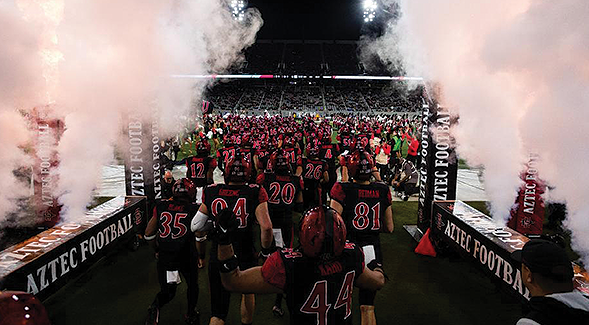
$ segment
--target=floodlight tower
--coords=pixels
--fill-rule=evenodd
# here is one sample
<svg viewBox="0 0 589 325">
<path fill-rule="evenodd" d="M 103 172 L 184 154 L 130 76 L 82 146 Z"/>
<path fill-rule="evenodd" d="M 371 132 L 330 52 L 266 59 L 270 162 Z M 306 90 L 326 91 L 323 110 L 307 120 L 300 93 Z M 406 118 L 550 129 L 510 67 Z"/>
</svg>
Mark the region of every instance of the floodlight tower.
<svg viewBox="0 0 589 325">
<path fill-rule="evenodd" d="M 364 8 L 363 15 L 363 20 L 365 23 L 369 23 L 373 21 L 376 15 L 376 10 L 377 12 L 378 6 L 376 0 L 364 0 L 363 5 L 363 10 Z"/>
<path fill-rule="evenodd" d="M 242 21 L 244 20 L 245 11 L 247 6 L 247 0 L 231 0 L 230 3 L 230 7 L 232 15 L 235 20 Z"/>
</svg>

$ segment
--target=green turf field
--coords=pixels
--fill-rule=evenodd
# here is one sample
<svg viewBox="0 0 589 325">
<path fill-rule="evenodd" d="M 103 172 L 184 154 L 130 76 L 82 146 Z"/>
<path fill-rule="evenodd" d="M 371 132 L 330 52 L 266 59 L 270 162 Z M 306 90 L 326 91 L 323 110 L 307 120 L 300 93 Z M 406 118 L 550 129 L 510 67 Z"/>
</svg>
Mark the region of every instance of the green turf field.
<svg viewBox="0 0 589 325">
<path fill-rule="evenodd" d="M 378 293 L 376 300 L 376 313 L 379 324 L 515 324 L 521 311 L 519 301 L 497 289 L 483 272 L 468 262 L 455 258 L 433 258 L 416 255 L 413 251 L 417 244 L 403 228 L 403 224 L 415 224 L 417 202 L 394 202 L 395 233 L 381 235 L 386 270 L 390 278 L 385 288 Z M 112 255 L 103 259 L 82 276 L 72 281 L 44 302 L 54 325 L 67 324 L 130 324 L 143 324 L 147 308 L 158 291 L 154 254 L 147 245 L 143 245 L 136 253 L 124 248 Z M 186 306 L 185 283 L 179 286 L 176 298 L 162 309 L 160 324 L 182 324 Z M 273 316 L 271 312 L 274 296 L 258 296 L 254 322 L 258 324 L 288 324 L 288 313 L 281 319 Z M 211 314 L 206 270 L 199 274 L 200 292 L 198 307 L 201 312 L 201 323 L 206 325 Z M 239 296 L 234 294 L 227 324 L 240 324 L 239 311 Z M 354 312 L 354 324 L 359 324 L 359 309 L 355 303 Z M 484 209 L 484 203 L 478 202 L 471 204 L 477 208 Z M 354 298 L 357 303 L 357 291 Z"/>
</svg>

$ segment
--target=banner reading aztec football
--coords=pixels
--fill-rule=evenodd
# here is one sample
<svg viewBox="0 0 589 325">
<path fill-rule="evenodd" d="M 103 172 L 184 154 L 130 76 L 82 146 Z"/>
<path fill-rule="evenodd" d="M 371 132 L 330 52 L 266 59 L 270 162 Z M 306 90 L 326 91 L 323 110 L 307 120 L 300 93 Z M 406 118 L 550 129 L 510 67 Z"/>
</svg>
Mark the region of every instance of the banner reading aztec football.
<svg viewBox="0 0 589 325">
<path fill-rule="evenodd" d="M 159 127 L 157 123 L 148 121 L 145 117 L 138 114 L 129 114 L 126 131 L 127 140 L 125 151 L 125 172 L 126 194 L 136 196 L 146 196 L 150 199 L 161 199 L 161 177 L 160 146 Z"/>
<path fill-rule="evenodd" d="M 49 228 L 57 224 L 59 221 L 61 207 L 56 196 L 54 196 L 57 186 L 57 179 L 56 170 L 59 164 L 59 157 L 57 151 L 57 146 L 61 137 L 65 130 L 64 124 L 62 120 L 50 116 L 52 109 L 48 106 L 36 107 L 30 112 L 29 117 L 30 126 L 36 134 L 33 145 L 32 157 L 33 165 L 32 182 L 34 190 L 34 194 L 31 202 L 37 218 L 37 225 L 45 228 Z"/>
<path fill-rule="evenodd" d="M 491 218 L 479 211 L 460 201 L 447 201 L 443 202 L 435 202 L 433 208 L 433 221 L 431 231 L 432 236 L 441 239 L 462 256 L 480 267 L 492 279 L 513 294 L 523 300 L 530 300 L 530 293 L 523 283 L 521 268 L 521 264 L 511 258 L 511 253 L 522 248 L 529 239 L 521 233 L 497 223 Z M 589 275 L 584 268 L 573 262 L 574 277 L 573 288 L 585 295 L 589 295 Z"/>
<path fill-rule="evenodd" d="M 149 118 L 137 113 L 128 115 L 125 133 L 127 139 L 124 150 L 125 164 L 125 174 L 126 194 L 130 196 L 146 196 L 148 199 L 148 211 L 151 211 L 151 205 L 154 201 L 162 198 L 162 179 L 163 163 L 160 158 L 160 145 L 159 126 L 157 122 L 149 121 Z M 149 218 L 145 218 L 137 225 L 139 233 L 143 233 Z M 157 112 L 153 112 L 152 116 L 158 116 Z"/>
<path fill-rule="evenodd" d="M 61 288 L 70 280 L 83 273 L 94 263 L 111 252 L 116 251 L 120 244 L 128 243 L 135 234 L 135 226 L 140 219 L 146 219 L 146 203 L 144 197 L 125 197 L 119 196 L 87 212 L 81 222 L 61 224 L 38 234 L 5 250 L 0 252 L 0 290 L 9 290 L 24 291 L 34 294 L 40 299 L 44 299 Z"/>
<path fill-rule="evenodd" d="M 417 226 L 423 234 L 431 226 L 432 204 L 434 200 L 454 200 L 456 196 L 457 166 L 457 160 L 454 148 L 456 142 L 450 133 L 451 126 L 456 123 L 456 119 L 452 118 L 447 110 L 441 106 L 434 99 L 423 104 L 422 111 L 422 118 L 419 168 L 420 178 Z"/>
<path fill-rule="evenodd" d="M 508 223 L 509 227 L 523 234 L 527 235 L 531 234 L 538 235 L 542 234 L 545 210 L 544 200 L 541 196 L 545 191 L 545 185 L 543 181 L 539 179 L 536 167 L 537 155 L 532 154 L 529 161 L 526 165 L 525 171 L 521 176 L 524 183 L 521 187 L 516 202 L 516 207 L 511 210 L 511 217 Z"/>
</svg>

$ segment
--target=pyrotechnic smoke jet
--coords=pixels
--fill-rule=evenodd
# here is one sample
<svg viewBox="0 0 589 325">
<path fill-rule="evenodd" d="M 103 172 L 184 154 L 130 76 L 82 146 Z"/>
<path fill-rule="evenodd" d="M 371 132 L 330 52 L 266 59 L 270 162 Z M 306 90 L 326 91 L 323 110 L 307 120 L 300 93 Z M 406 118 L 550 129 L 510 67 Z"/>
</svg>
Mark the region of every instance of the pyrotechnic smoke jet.
<svg viewBox="0 0 589 325">
<path fill-rule="evenodd" d="M 7 37 L 10 42 L 0 43 L 0 57 L 16 63 L 16 68 L 6 70 L 21 79 L 17 87 L 7 87 L 10 91 L 0 90 L 0 94 L 26 99 L 26 106 L 16 106 L 20 102 L 0 100 L 0 108 L 12 113 L 17 107 L 31 109 L 37 106 L 50 104 L 56 115 L 65 122 L 65 131 L 57 146 L 60 164 L 56 172 L 58 183 L 55 193 L 64 207 L 64 221 L 73 221 L 81 217 L 101 176 L 102 165 L 113 160 L 113 148 L 119 143 L 122 127 L 122 117 L 132 110 L 149 117 L 155 109 L 160 113 L 150 118 L 160 122 L 160 129 L 171 135 L 180 129 L 176 117 L 188 114 L 208 83 L 191 80 L 174 80 L 168 77 L 174 74 L 208 74 L 221 72 L 243 58 L 242 50 L 253 43 L 262 21 L 259 11 L 250 8 L 245 12 L 243 21 L 234 20 L 225 1 L 219 0 L 187 1 L 167 0 L 149 0 L 145 1 L 125 0 L 114 2 L 98 0 L 64 2 L 60 0 L 16 0 L 0 4 L 0 16 L 10 25 L 2 29 L 14 34 Z M 14 154 L 20 153 L 16 139 L 9 139 L 7 145 Z M 1 71 L 0 86 L 11 82 Z M 0 191 L 0 212 L 4 207 L 2 198 L 9 197 Z M 29 92 L 36 93 L 34 102 L 26 98 Z M 0 168 L 2 175 L 10 174 L 11 169 Z M 50 85 L 38 85 L 39 76 Z M 31 88 L 36 91 L 18 92 L 22 89 Z M 21 52 L 28 52 L 20 58 Z"/>
<path fill-rule="evenodd" d="M 519 176 L 529 152 L 538 152 L 538 173 L 552 189 L 549 199 L 566 201 L 569 213 L 566 222 L 567 228 L 572 231 L 572 243 L 575 250 L 584 256 L 584 263 L 589 266 L 589 201 L 584 197 L 589 181 L 589 170 L 586 165 L 589 155 L 589 143 L 585 140 L 589 123 L 589 23 L 586 18 L 589 13 L 589 2 L 582 0 L 546 1 L 470 0 L 399 1 L 386 0 L 384 6 L 398 2 L 401 12 L 398 20 L 389 22 L 383 35 L 377 39 L 365 39 L 365 48 L 379 54 L 385 61 L 393 63 L 401 62 L 408 75 L 418 75 L 440 83 L 444 90 L 444 103 L 461 118 L 459 124 L 453 131 L 458 143 L 457 152 L 471 165 L 482 165 L 485 169 L 485 189 L 491 201 L 491 211 L 496 220 L 505 223 L 521 182 Z"/>
</svg>

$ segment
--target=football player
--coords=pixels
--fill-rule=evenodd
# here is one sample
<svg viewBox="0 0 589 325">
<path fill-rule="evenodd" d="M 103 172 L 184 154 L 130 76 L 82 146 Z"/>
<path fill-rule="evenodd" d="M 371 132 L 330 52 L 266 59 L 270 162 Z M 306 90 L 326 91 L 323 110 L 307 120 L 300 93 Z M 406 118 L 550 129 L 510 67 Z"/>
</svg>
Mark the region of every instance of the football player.
<svg viewBox="0 0 589 325">
<path fill-rule="evenodd" d="M 307 151 L 308 157 L 302 159 L 304 188 L 303 193 L 304 210 L 322 204 L 322 184 L 327 183 L 330 179 L 328 172 L 328 166 L 326 162 L 319 158 L 320 149 L 318 145 L 310 142 L 307 147 Z"/>
<path fill-rule="evenodd" d="M 300 176 L 302 172 L 302 163 L 301 161 L 302 157 L 302 153 L 301 149 L 296 146 L 296 140 L 292 137 L 286 137 L 282 144 L 282 148 L 290 164 L 293 171 L 294 175 Z"/>
<path fill-rule="evenodd" d="M 270 163 L 274 172 L 259 174 L 257 181 L 269 194 L 268 204 L 270 216 L 272 221 L 275 246 L 282 248 L 292 247 L 293 231 L 292 213 L 294 209 L 298 212 L 303 212 L 303 199 L 302 190 L 304 185 L 301 177 L 292 174 L 291 166 L 283 150 L 279 149 L 270 157 Z M 284 315 L 281 305 L 283 296 L 280 294 L 276 296 L 275 304 L 272 310 L 275 315 L 280 316 Z"/>
<path fill-rule="evenodd" d="M 352 324 L 352 294 L 354 286 L 376 291 L 385 286 L 385 276 L 383 270 L 375 263 L 365 265 L 363 253 L 359 247 L 345 240 L 346 228 L 341 216 L 334 210 L 323 205 L 306 211 L 301 219 L 299 230 L 299 247 L 295 249 L 287 248 L 273 253 L 263 265 L 243 271 L 238 266 L 239 262 L 235 256 L 230 239 L 230 233 L 236 226 L 231 214 L 221 216 L 218 226 L 219 232 L 219 241 L 218 258 L 221 264 L 220 272 L 223 285 L 232 292 L 285 293 L 290 315 L 290 324 Z"/>
<path fill-rule="evenodd" d="M 202 236 L 201 232 L 209 230 L 209 216 L 216 220 L 220 212 L 225 209 L 230 209 L 233 213 L 237 226 L 231 237 L 231 242 L 235 248 L 238 264 L 241 269 L 246 270 L 258 264 L 257 255 L 254 248 L 253 225 L 257 220 L 261 231 L 261 237 L 262 255 L 269 255 L 271 251 L 272 239 L 272 225 L 268 211 L 268 195 L 264 188 L 256 184 L 246 184 L 250 173 L 250 163 L 237 152 L 235 157 L 229 161 L 225 169 L 225 184 L 216 184 L 208 186 L 203 193 L 203 202 L 191 226 L 192 231 L 197 233 L 198 238 Z M 210 253 L 208 271 L 211 296 L 211 317 L 210 324 L 224 324 L 228 311 L 231 293 L 223 288 L 219 274 L 219 269 L 221 265 L 217 259 L 217 238 L 213 237 L 213 241 Z M 255 301 L 253 294 L 244 294 L 242 298 L 241 318 L 243 325 L 252 323 Z"/>
<path fill-rule="evenodd" d="M 349 178 L 348 167 L 352 158 L 356 154 L 365 152 L 362 142 L 355 140 L 352 144 L 352 148 L 354 151 L 350 154 L 340 157 L 341 175 L 341 182 L 348 182 Z M 376 166 L 374 166 L 371 174 L 376 181 L 382 181 L 380 174 Z"/>
<path fill-rule="evenodd" d="M 177 164 L 185 164 L 187 168 L 186 173 L 186 178 L 190 179 L 194 184 L 197 190 L 196 191 L 195 202 L 198 204 L 202 203 L 202 190 L 208 185 L 213 183 L 213 174 L 214 170 L 217 166 L 217 161 L 213 158 L 208 155 L 210 155 L 211 147 L 209 141 L 205 138 L 203 138 L 196 142 L 196 156 L 187 157 L 178 162 Z"/>
<path fill-rule="evenodd" d="M 347 167 L 352 183 L 336 183 L 330 194 L 331 200 L 330 205 L 343 216 L 348 230 L 347 239 L 362 247 L 367 261 L 375 260 L 378 265 L 382 265 L 383 260 L 380 242 L 379 233 L 384 231 L 389 233 L 394 230 L 391 193 L 389 187 L 383 183 L 369 182 L 374 168 L 373 158 L 367 152 L 357 151 L 349 158 Z M 363 325 L 370 324 L 377 324 L 374 312 L 374 301 L 376 292 L 368 290 L 360 289 L 359 301 L 361 312 L 361 321 Z"/>
<path fill-rule="evenodd" d="M 217 165 L 217 161 L 210 156 L 211 147 L 209 142 L 203 135 L 201 138 L 196 144 L 196 156 L 188 157 L 180 161 L 179 164 L 185 164 L 187 168 L 186 173 L 186 178 L 190 179 L 194 184 L 196 188 L 195 195 L 195 201 L 198 206 L 202 203 L 202 194 L 205 187 L 210 184 L 213 184 L 213 173 Z M 206 241 L 206 236 L 201 237 L 197 237 L 197 247 L 199 254 L 199 260 L 198 264 L 199 268 L 203 268 L 205 263 Z"/>
<path fill-rule="evenodd" d="M 331 132 L 324 131 L 322 142 L 320 146 L 319 158 L 323 160 L 327 163 L 328 181 L 322 184 L 322 188 L 323 192 L 322 202 L 326 203 L 327 196 L 337 179 L 336 170 L 336 160 L 340 155 L 339 144 L 333 144 L 331 140 Z"/>
<path fill-rule="evenodd" d="M 237 150 L 238 150 L 238 146 L 233 142 L 233 138 L 231 136 L 227 135 L 224 140 L 224 147 L 217 150 L 217 164 L 221 171 L 224 171 L 226 164 L 234 157 Z"/>
<path fill-rule="evenodd" d="M 188 324 L 198 324 L 198 313 L 196 309 L 199 291 L 198 282 L 198 256 L 194 236 L 190 231 L 191 222 L 197 211 L 198 207 L 192 203 L 195 195 L 195 186 L 189 179 L 183 178 L 176 181 L 173 188 L 173 196 L 171 200 L 162 200 L 157 202 L 153 211 L 153 215 L 148 224 L 145 233 L 145 237 L 156 250 L 158 278 L 160 286 L 160 291 L 156 296 L 148 311 L 148 318 L 145 325 L 158 324 L 159 318 L 159 310 L 175 296 L 177 286 L 180 282 L 180 273 L 187 283 L 188 312 L 185 317 Z"/>
</svg>

